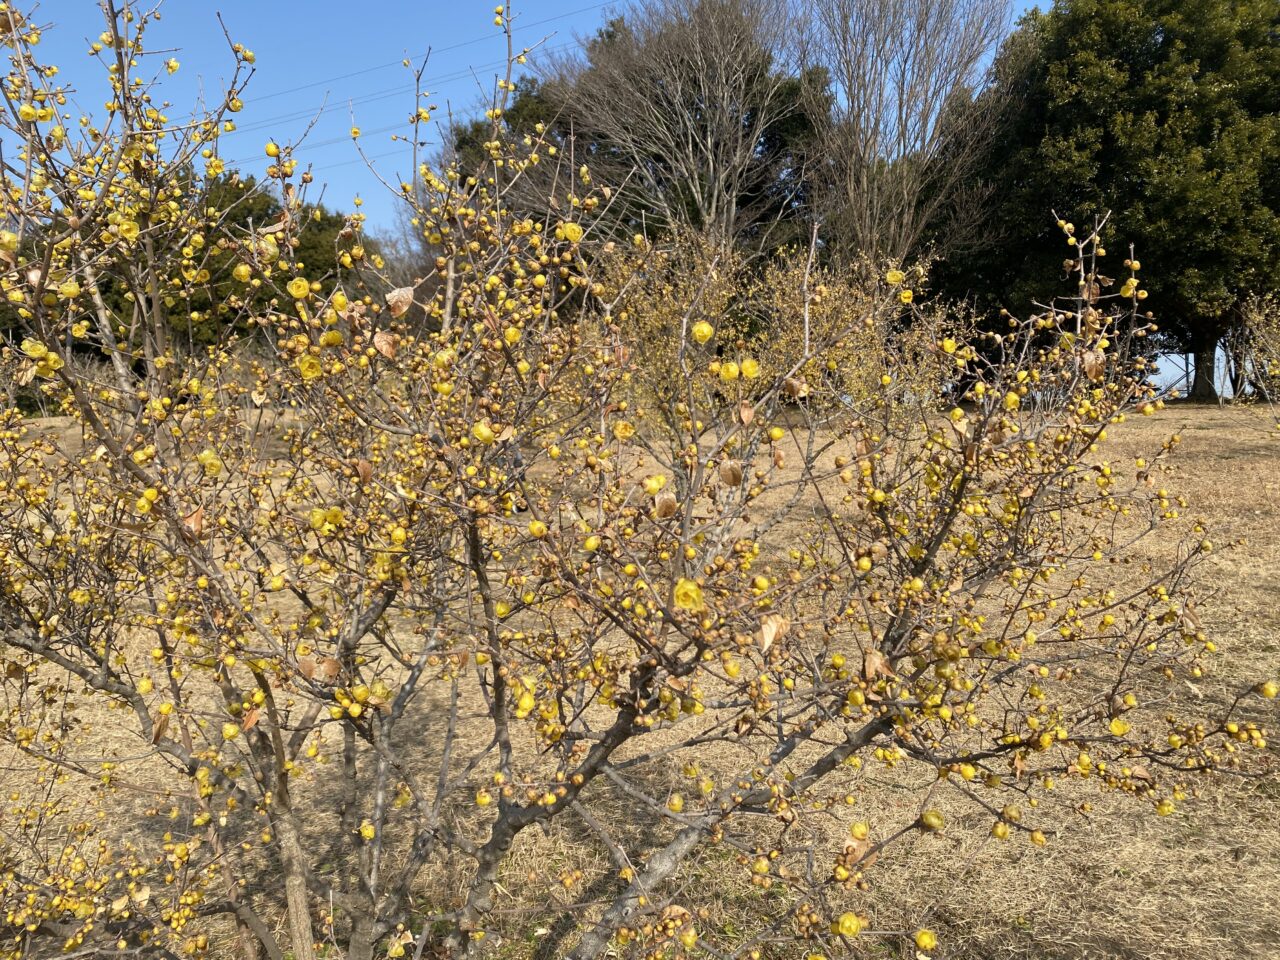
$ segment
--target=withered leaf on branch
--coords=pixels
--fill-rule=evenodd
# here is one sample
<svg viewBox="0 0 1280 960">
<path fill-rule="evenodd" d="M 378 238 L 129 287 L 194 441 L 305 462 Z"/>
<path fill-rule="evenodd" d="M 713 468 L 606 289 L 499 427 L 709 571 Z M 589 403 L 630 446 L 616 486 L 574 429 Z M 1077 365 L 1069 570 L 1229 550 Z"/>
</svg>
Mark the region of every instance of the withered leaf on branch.
<svg viewBox="0 0 1280 960">
<path fill-rule="evenodd" d="M 1105 373 L 1106 364 L 1104 355 L 1101 351 L 1093 349 L 1084 352 L 1082 359 L 1082 365 L 1087 377 L 1092 381 L 1097 382 L 1102 380 Z"/>
<path fill-rule="evenodd" d="M 894 671 L 887 657 L 880 650 L 872 649 L 864 652 L 863 663 L 863 676 L 866 681 L 871 682 L 881 678 L 889 678 L 895 675 Z"/>
<path fill-rule="evenodd" d="M 783 392 L 789 397 L 796 399 L 802 398 L 807 396 L 809 392 L 809 387 L 803 380 L 792 377 L 787 377 L 783 383 Z"/>
<path fill-rule="evenodd" d="M 203 506 L 199 506 L 183 519 L 183 527 L 190 536 L 197 539 L 202 536 L 204 527 L 204 518 L 205 512 Z"/>
<path fill-rule="evenodd" d="M 394 359 L 397 353 L 398 343 L 396 336 L 388 331 L 380 330 L 373 335 L 373 345 L 380 354 L 389 359 Z"/>
<path fill-rule="evenodd" d="M 414 303 L 413 287 L 402 287 L 390 291 L 386 296 L 387 306 L 393 318 L 398 318 L 404 315 Z"/>
<path fill-rule="evenodd" d="M 352 466 L 356 473 L 357 477 L 362 484 L 367 484 L 371 482 L 373 475 L 373 467 L 369 460 L 359 458 L 353 461 Z"/>
<path fill-rule="evenodd" d="M 786 635 L 791 625 L 787 618 L 779 614 L 774 613 L 764 617 L 761 623 L 760 640 L 761 653 L 767 653 L 772 645 Z"/>
<path fill-rule="evenodd" d="M 719 465 L 719 475 L 723 483 L 731 487 L 736 487 L 741 484 L 743 477 L 743 469 L 741 463 L 734 459 L 727 459 Z"/>
</svg>

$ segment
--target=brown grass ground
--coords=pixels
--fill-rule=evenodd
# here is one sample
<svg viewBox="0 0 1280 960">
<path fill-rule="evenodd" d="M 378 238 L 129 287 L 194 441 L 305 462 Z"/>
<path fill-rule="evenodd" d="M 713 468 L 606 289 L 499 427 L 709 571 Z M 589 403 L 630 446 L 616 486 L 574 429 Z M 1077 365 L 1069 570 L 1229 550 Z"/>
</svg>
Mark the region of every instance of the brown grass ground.
<svg viewBox="0 0 1280 960">
<path fill-rule="evenodd" d="M 1227 776 L 1203 782 L 1199 794 L 1162 819 L 1147 804 L 1078 784 L 1059 787 L 1059 833 L 1043 850 L 1019 840 L 1004 843 L 986 837 L 987 822 L 939 791 L 931 801 L 955 826 L 945 838 L 923 837 L 891 850 L 868 874 L 871 890 L 849 905 L 872 918 L 874 930 L 907 932 L 926 924 L 938 932 L 943 943 L 933 956 L 957 960 L 1275 960 L 1280 952 L 1280 714 L 1271 703 L 1251 697 L 1245 716 L 1266 725 L 1271 736 L 1256 778 Z M 1202 570 L 1198 608 L 1219 651 L 1206 677 L 1189 694 L 1208 713 L 1233 692 L 1280 673 L 1280 436 L 1268 411 L 1175 405 L 1149 418 L 1139 417 L 1114 430 L 1103 455 L 1114 462 L 1150 454 L 1175 432 L 1182 439 L 1158 484 L 1189 498 L 1187 519 L 1203 519 L 1219 547 Z M 711 859 L 680 878 L 685 904 L 708 907 L 714 924 L 723 932 L 759 909 L 760 892 L 747 884 L 739 868 L 724 869 Z M 904 805 L 915 809 L 921 800 L 919 775 L 878 773 L 860 779 L 857 819 L 901 820 Z M 581 863 L 582 850 L 567 851 L 564 835 L 523 837 L 511 877 L 518 884 L 521 867 L 554 877 L 554 864 Z M 537 943 L 554 926 L 550 915 L 498 951 L 503 958 L 550 957 Z M 858 956 L 913 959 L 916 953 L 907 938 L 859 938 Z M 1173 556 L 1175 541 L 1147 538 L 1142 547 L 1156 561 Z M 507 905 L 515 908 L 522 898 L 515 892 Z"/>
<path fill-rule="evenodd" d="M 1155 818 L 1148 805 L 1119 796 L 1062 789 L 1061 833 L 1046 849 L 988 839 L 971 812 L 937 800 L 956 830 L 894 848 L 868 875 L 873 887 L 856 905 L 880 931 L 907 931 L 926 924 L 939 932 L 943 944 L 934 956 L 956 960 L 1080 960 L 1087 958 L 1197 960 L 1280 958 L 1280 716 L 1255 699 L 1251 716 L 1272 728 L 1262 778 L 1217 778 L 1168 818 Z M 1190 498 L 1193 515 L 1204 518 L 1221 549 L 1204 569 L 1200 613 L 1220 652 L 1197 694 L 1211 701 L 1234 689 L 1280 674 L 1280 435 L 1261 411 L 1182 406 L 1116 428 L 1106 455 L 1112 460 L 1152 451 L 1174 431 L 1183 439 L 1161 484 Z M 603 850 L 584 851 L 563 831 L 522 835 L 499 906 L 515 918 L 494 951 L 503 958 L 554 958 L 557 915 L 584 890 L 558 898 L 550 881 L 564 865 L 610 872 Z M 722 933 L 757 910 L 761 894 L 713 853 L 678 879 L 690 906 L 706 906 Z M 874 773 L 861 780 L 857 815 L 872 821 L 920 798 L 906 778 Z M 867 957 L 912 957 L 906 938 L 863 938 L 858 943 Z M 1155 559 L 1175 546 L 1150 539 L 1146 547 Z M 438 895 L 455 877 L 426 878 Z M 1093 807 L 1081 814 L 1076 805 L 1087 797 Z M 538 891 L 536 901 L 521 893 L 522 888 Z M 521 883 L 532 872 L 541 882 Z"/>
</svg>

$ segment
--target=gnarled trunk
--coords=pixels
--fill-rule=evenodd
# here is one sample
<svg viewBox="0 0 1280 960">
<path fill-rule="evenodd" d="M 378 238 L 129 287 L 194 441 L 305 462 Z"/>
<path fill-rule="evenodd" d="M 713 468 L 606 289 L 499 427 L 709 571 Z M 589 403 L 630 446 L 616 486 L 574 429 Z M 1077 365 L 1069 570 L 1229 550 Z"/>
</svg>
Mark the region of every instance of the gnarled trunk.
<svg viewBox="0 0 1280 960">
<path fill-rule="evenodd" d="M 1217 341 L 1199 344 L 1193 352 L 1194 362 L 1194 375 L 1189 397 L 1192 401 L 1212 403 L 1219 400 L 1218 394 L 1214 381 Z"/>
</svg>

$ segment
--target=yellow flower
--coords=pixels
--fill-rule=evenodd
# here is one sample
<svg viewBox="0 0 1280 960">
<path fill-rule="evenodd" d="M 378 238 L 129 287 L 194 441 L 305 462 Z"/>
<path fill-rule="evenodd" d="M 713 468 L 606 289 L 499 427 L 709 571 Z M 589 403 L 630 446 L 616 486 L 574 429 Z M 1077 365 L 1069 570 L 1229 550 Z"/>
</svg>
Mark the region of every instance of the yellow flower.
<svg viewBox="0 0 1280 960">
<path fill-rule="evenodd" d="M 320 359 L 311 354 L 304 354 L 295 362 L 302 379 L 307 382 L 313 381 L 322 375 L 322 365 Z"/>
<path fill-rule="evenodd" d="M 714 334 L 714 329 L 711 324 L 705 321 L 699 321 L 692 326 L 692 335 L 694 340 L 700 344 L 704 344 L 709 341 Z"/>
<path fill-rule="evenodd" d="M 681 578 L 676 583 L 674 593 L 674 602 L 678 608 L 693 612 L 699 612 L 705 607 L 702 589 L 697 582 L 686 578 Z"/>
<path fill-rule="evenodd" d="M 528 531 L 531 536 L 535 538 L 542 538 L 546 536 L 548 532 L 548 528 L 546 523 L 540 520 L 534 519 L 528 525 Z"/>
<path fill-rule="evenodd" d="M 236 266 L 232 272 L 234 279 L 239 282 L 244 283 L 248 282 L 252 276 L 252 268 L 247 264 L 241 263 Z"/>
<path fill-rule="evenodd" d="M 133 221 L 127 221 L 120 224 L 118 228 L 119 236 L 129 242 L 135 241 L 139 235 L 140 229 L 138 224 Z"/>
<path fill-rule="evenodd" d="M 35 120 L 38 116 L 38 112 L 32 104 L 25 103 L 20 106 L 18 111 L 20 119 L 25 122 L 30 122 Z"/>
<path fill-rule="evenodd" d="M 1015 391 L 1009 391 L 1004 398 L 1003 405 L 1006 410 L 1012 412 L 1020 408 L 1020 397 Z"/>
<path fill-rule="evenodd" d="M 909 289 L 904 289 L 899 294 L 899 300 L 904 304 L 910 304 L 913 300 L 913 292 Z"/>
<path fill-rule="evenodd" d="M 631 438 L 635 432 L 635 426 L 629 421 L 623 420 L 614 424 L 612 432 L 615 438 L 620 441 L 625 441 Z"/>
<path fill-rule="evenodd" d="M 748 357 L 743 359 L 740 366 L 742 375 L 748 379 L 754 379 L 758 377 L 760 373 L 760 364 L 754 357 Z"/>
<path fill-rule="evenodd" d="M 563 225 L 563 234 L 566 240 L 572 243 L 577 243 L 582 239 L 584 230 L 579 224 L 573 223 L 567 223 Z"/>
<path fill-rule="evenodd" d="M 74 280 L 69 280 L 64 282 L 59 286 L 58 291 L 59 296 L 64 299 L 73 299 L 81 294 L 81 289 L 78 283 Z"/>
<path fill-rule="evenodd" d="M 265 152 L 268 157 L 273 159 L 279 157 L 280 153 L 280 147 L 273 141 L 269 141 L 265 147 Z"/>
<path fill-rule="evenodd" d="M 304 299 L 310 292 L 310 284 L 304 277 L 294 277 L 287 285 L 287 290 L 292 297 L 299 300 Z"/>
<path fill-rule="evenodd" d="M 49 354 L 49 350 L 44 344 L 30 338 L 23 339 L 20 349 L 30 359 L 40 360 L 44 358 Z"/>
<path fill-rule="evenodd" d="M 359 832 L 362 838 L 367 841 L 371 841 L 375 839 L 376 835 L 376 828 L 368 819 L 364 819 L 359 828 Z"/>
<path fill-rule="evenodd" d="M 240 733 L 240 728 L 238 724 L 231 722 L 227 722 L 222 725 L 221 733 L 224 739 L 228 741 L 236 739 Z"/>
<path fill-rule="evenodd" d="M 217 477 L 221 472 L 223 468 L 223 463 L 217 453 L 210 448 L 206 448 L 199 453 L 196 458 L 198 463 L 202 466 L 205 476 L 212 478 Z"/>
<path fill-rule="evenodd" d="M 667 482 L 667 477 L 663 474 L 646 476 L 642 482 L 644 490 L 649 496 L 656 496 L 665 486 Z"/>
<path fill-rule="evenodd" d="M 936 934 L 928 929 L 920 929 L 915 933 L 914 938 L 917 948 L 922 951 L 927 952 L 936 948 L 938 941 Z"/>
<path fill-rule="evenodd" d="M 841 915 L 834 924 L 834 932 L 846 937 L 855 937 L 861 930 L 863 925 L 861 919 L 854 913 L 848 912 Z"/>
<path fill-rule="evenodd" d="M 479 422 L 474 424 L 471 431 L 474 438 L 481 443 L 487 445 L 493 444 L 496 439 L 496 435 L 491 426 L 486 422 Z"/>
<path fill-rule="evenodd" d="M 175 58 L 169 58 L 165 63 L 166 70 L 171 75 L 177 72 L 180 67 L 180 62 Z"/>
<path fill-rule="evenodd" d="M 905 279 L 905 275 L 901 270 L 893 269 L 886 272 L 885 279 L 889 284 L 896 285 L 901 284 Z"/>
<path fill-rule="evenodd" d="M 740 371 L 737 363 L 730 361 L 721 364 L 719 373 L 721 380 L 730 381 L 737 379 Z"/>
</svg>

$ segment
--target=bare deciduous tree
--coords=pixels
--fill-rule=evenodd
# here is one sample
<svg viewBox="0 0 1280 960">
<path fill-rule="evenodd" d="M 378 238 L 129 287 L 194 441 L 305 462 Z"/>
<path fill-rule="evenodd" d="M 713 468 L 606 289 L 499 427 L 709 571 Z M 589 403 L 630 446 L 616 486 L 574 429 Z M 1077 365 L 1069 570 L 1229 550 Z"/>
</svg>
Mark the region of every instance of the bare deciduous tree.
<svg viewBox="0 0 1280 960">
<path fill-rule="evenodd" d="M 974 98 L 1009 19 L 1009 0 L 907 0 L 891 5 L 874 0 L 806 0 L 802 49 L 805 62 L 828 72 L 834 93 L 831 121 L 822 138 L 821 192 L 816 204 L 832 240 L 847 250 L 900 259 L 917 250 L 926 226 L 955 203 L 976 149 L 995 128 L 997 97 Z M 972 197 L 957 206 L 973 208 Z"/>
<path fill-rule="evenodd" d="M 667 223 L 693 226 L 726 244 L 750 235 L 762 241 L 790 206 L 795 170 L 783 140 L 805 106 L 797 73 L 780 65 L 778 56 L 790 21 L 786 5 L 778 0 L 644 0 L 584 47 L 585 58 L 572 57 L 558 62 L 544 89 L 560 105 L 578 140 L 593 143 L 592 168 L 617 183 L 627 174 L 646 207 Z"/>
</svg>

